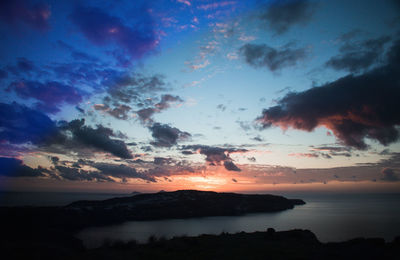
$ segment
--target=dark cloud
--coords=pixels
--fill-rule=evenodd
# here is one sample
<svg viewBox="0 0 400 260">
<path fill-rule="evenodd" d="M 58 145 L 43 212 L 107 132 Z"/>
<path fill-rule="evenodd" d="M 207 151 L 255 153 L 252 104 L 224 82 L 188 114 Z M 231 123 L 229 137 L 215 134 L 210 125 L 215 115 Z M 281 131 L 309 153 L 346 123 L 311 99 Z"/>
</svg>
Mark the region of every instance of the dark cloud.
<svg viewBox="0 0 400 260">
<path fill-rule="evenodd" d="M 159 113 L 171 107 L 171 104 L 178 102 L 183 102 L 183 100 L 178 96 L 173 96 L 169 94 L 166 94 L 161 96 L 161 100 L 152 107 L 149 107 L 141 109 L 137 111 L 136 112 L 141 122 L 146 124 L 154 122 L 153 121 L 152 117 L 155 113 Z"/>
<path fill-rule="evenodd" d="M 49 29 L 49 25 L 48 21 L 50 17 L 51 13 L 49 5 L 35 1 L 23 0 L 2 0 L 0 3 L 0 20 L 7 23 L 11 25 L 17 26 L 21 23 L 29 26 L 35 29 L 42 31 Z"/>
<path fill-rule="evenodd" d="M 22 72 L 29 72 L 34 70 L 35 68 L 33 62 L 25 58 L 21 57 L 17 59 L 17 69 Z"/>
<path fill-rule="evenodd" d="M 133 103 L 146 102 L 140 98 L 144 94 L 150 94 L 158 92 L 167 90 L 166 85 L 164 81 L 164 76 L 156 74 L 151 76 L 143 75 L 139 73 L 131 74 L 121 73 L 114 71 L 107 76 L 107 80 L 103 80 L 102 84 L 107 87 L 107 91 L 112 102 L 117 102 L 128 103 L 135 102 Z"/>
<path fill-rule="evenodd" d="M 136 113 L 143 124 L 144 123 L 152 122 L 152 117 L 157 111 L 157 109 L 153 108 L 147 108 L 137 111 Z"/>
<path fill-rule="evenodd" d="M 358 36 L 363 32 L 359 29 L 354 29 L 352 30 L 347 32 L 340 35 L 340 37 L 338 37 L 338 40 L 342 41 L 347 42 L 350 40 L 351 40 L 357 36 Z"/>
<path fill-rule="evenodd" d="M 63 179 L 73 181 L 89 181 L 106 182 L 104 181 L 110 182 L 114 182 L 114 180 L 106 176 L 99 172 L 95 171 L 88 171 L 77 168 L 68 167 L 62 166 L 55 166 L 55 168 L 58 172 L 60 177 Z"/>
<path fill-rule="evenodd" d="M 149 11 L 145 6 L 137 6 L 141 13 L 131 17 L 135 18 L 129 26 L 120 18 L 106 13 L 100 9 L 92 7 L 77 6 L 70 16 L 72 21 L 89 41 L 96 45 L 101 46 L 112 44 L 117 44 L 119 47 L 122 53 L 128 55 L 133 58 L 141 58 L 142 56 L 155 48 L 157 44 L 157 39 Z"/>
<path fill-rule="evenodd" d="M 253 140 L 259 142 L 263 142 L 264 140 L 262 137 L 258 136 L 251 138 Z"/>
<path fill-rule="evenodd" d="M 123 164 L 117 164 L 101 162 L 96 162 L 88 160 L 83 160 L 81 159 L 75 162 L 67 162 L 63 161 L 59 163 L 55 164 L 54 170 L 57 170 L 49 176 L 57 179 L 61 179 L 75 181 L 107 182 L 116 182 L 115 178 L 120 179 L 120 181 L 125 183 L 129 179 L 140 179 L 144 180 L 148 182 L 157 182 L 153 175 L 149 174 L 147 170 L 145 171 L 139 171 L 127 165 Z M 84 170 L 81 168 L 85 166 L 89 166 L 95 170 Z"/>
<path fill-rule="evenodd" d="M 315 10 L 315 4 L 310 1 L 306 0 L 274 0 L 264 7 L 262 12 L 259 17 L 259 19 L 267 24 L 269 28 L 277 34 L 282 34 L 289 30 L 292 26 L 297 25 L 303 25 L 309 22 Z"/>
<path fill-rule="evenodd" d="M 183 98 L 169 94 L 164 94 L 158 97 L 157 92 L 168 90 L 164 81 L 164 77 L 160 75 L 146 76 L 138 73 L 134 74 L 123 74 L 115 73 L 102 83 L 107 87 L 107 95 L 103 100 L 104 104 L 98 104 L 94 106 L 95 109 L 105 112 L 118 119 L 128 119 L 128 112 L 132 110 L 134 106 L 138 108 L 135 112 L 141 122 L 147 125 L 153 123 L 152 117 L 155 113 L 159 113 L 171 107 L 173 103 L 183 102 Z"/>
<path fill-rule="evenodd" d="M 311 147 L 310 149 L 314 151 L 318 151 L 320 153 L 315 153 L 322 156 L 323 158 L 330 159 L 333 157 L 331 156 L 339 156 L 352 157 L 351 149 L 350 147 L 338 146 L 321 146 L 317 147 Z"/>
<path fill-rule="evenodd" d="M 252 126 L 250 122 L 237 120 L 238 121 L 236 121 L 239 125 L 244 131 L 248 131 L 251 130 Z"/>
<path fill-rule="evenodd" d="M 50 157 L 50 159 L 54 165 L 57 165 L 58 164 L 60 160 L 59 157 L 55 156 L 51 156 L 53 157 Z"/>
<path fill-rule="evenodd" d="M 101 111 L 102 111 L 118 119 L 125 120 L 126 120 L 130 117 L 128 115 L 129 111 L 131 111 L 131 107 L 126 105 L 119 105 L 113 108 L 111 108 L 107 105 L 101 104 L 97 104 L 92 107 L 96 110 Z"/>
<path fill-rule="evenodd" d="M 8 177 L 36 177 L 43 176 L 41 168 L 34 169 L 28 166 L 23 164 L 22 161 L 14 158 L 2 157 L 0 157 L 0 175 Z"/>
<path fill-rule="evenodd" d="M 390 41 L 391 37 L 387 36 L 383 36 L 375 39 L 371 39 L 360 42 L 346 42 L 340 49 L 340 54 L 332 58 L 326 62 L 326 66 L 330 67 L 337 70 L 345 70 L 353 73 L 361 71 L 367 69 L 378 62 L 384 52 L 384 46 Z"/>
<path fill-rule="evenodd" d="M 53 81 L 43 83 L 35 81 L 16 81 L 11 83 L 7 89 L 7 91 L 13 91 L 22 98 L 33 98 L 39 101 L 36 106 L 39 110 L 49 113 L 55 113 L 60 111 L 60 107 L 64 104 L 68 104 L 73 105 L 80 103 L 82 100 L 83 93 L 81 91 L 74 87 L 57 82 Z"/>
<path fill-rule="evenodd" d="M 379 151 L 379 155 L 390 155 L 391 153 L 390 149 L 383 149 L 380 153 Z"/>
<path fill-rule="evenodd" d="M 45 142 L 49 136 L 53 135 L 58 131 L 54 122 L 46 115 L 40 112 L 14 102 L 11 104 L 0 103 L 0 143 L 8 142 L 14 144 L 21 144 L 29 142 L 33 144 L 37 144 Z"/>
<path fill-rule="evenodd" d="M 169 125 L 157 123 L 154 123 L 149 129 L 152 133 L 152 137 L 156 140 L 151 144 L 158 147 L 171 147 L 177 144 L 179 140 L 180 141 L 188 140 L 191 136 L 189 133 L 180 131 L 179 129 L 174 127 L 170 127 Z"/>
<path fill-rule="evenodd" d="M 265 128 L 272 126 L 279 126 L 283 129 L 291 128 L 307 131 L 311 131 L 320 126 L 330 129 L 343 144 L 360 149 L 366 149 L 367 145 L 364 141 L 365 137 L 374 140 L 384 145 L 397 141 L 399 137 L 398 126 L 400 122 L 400 112 L 398 104 L 400 93 L 399 77 L 400 73 L 400 40 L 393 44 L 387 56 L 387 64 L 356 76 L 349 75 L 319 87 L 314 87 L 303 92 L 290 93 L 278 101 L 278 105 L 263 110 L 262 116 L 257 119 Z"/>
<path fill-rule="evenodd" d="M 330 155 L 333 156 L 341 156 L 348 157 L 352 157 L 352 154 L 348 152 L 340 152 L 342 153 L 338 152 L 331 152 Z"/>
<path fill-rule="evenodd" d="M 224 161 L 224 167 L 229 171 L 241 171 L 241 169 L 236 166 L 232 161 Z"/>
<path fill-rule="evenodd" d="M 64 42 L 65 41 L 58 40 L 56 44 L 59 47 L 70 52 L 71 58 L 73 58 L 75 60 L 86 61 L 91 62 L 95 62 L 99 61 L 99 59 L 89 54 L 78 50 L 74 47 Z"/>
<path fill-rule="evenodd" d="M 217 110 L 218 109 L 224 112 L 226 110 L 226 106 L 222 104 L 220 104 L 217 106 Z"/>
<path fill-rule="evenodd" d="M 256 158 L 254 157 L 248 157 L 247 159 L 252 162 L 256 162 Z"/>
<path fill-rule="evenodd" d="M 190 155 L 194 153 L 191 151 L 182 151 L 181 153 L 185 155 Z"/>
<path fill-rule="evenodd" d="M 99 125 L 94 128 L 90 126 L 85 126 L 85 120 L 74 120 L 70 122 L 58 122 L 57 124 L 46 115 L 40 112 L 15 103 L 9 104 L 0 103 L 0 144 L 7 144 L 11 150 L 14 144 L 25 144 L 30 143 L 37 146 L 42 150 L 47 151 L 54 151 L 53 147 L 57 147 L 57 152 L 77 151 L 88 148 L 94 150 L 110 153 L 120 158 L 131 159 L 132 155 L 123 141 L 114 138 L 126 138 L 122 133 L 113 131 L 112 129 Z M 5 148 L 2 145 L 1 149 Z"/>
<path fill-rule="evenodd" d="M 73 120 L 60 128 L 68 135 L 69 132 L 72 136 L 72 139 L 65 142 L 69 142 L 73 147 L 75 142 L 78 147 L 82 145 L 113 154 L 115 156 L 126 159 L 132 159 L 133 157 L 127 146 L 124 141 L 110 138 L 113 137 L 122 137 L 111 129 L 103 126 L 102 125 L 98 125 L 94 128 L 90 126 L 86 126 L 84 119 L 79 120 Z"/>
<path fill-rule="evenodd" d="M 116 118 L 125 120 L 128 119 L 128 113 L 131 109 L 131 107 L 126 105 L 118 105 L 120 106 L 113 108 L 115 109 L 111 109 L 108 113 L 112 116 Z"/>
<path fill-rule="evenodd" d="M 245 59 L 248 64 L 256 68 L 266 67 L 271 71 L 276 71 L 286 67 L 295 66 L 299 60 L 303 60 L 306 56 L 306 48 L 292 48 L 290 43 L 279 49 L 273 48 L 265 44 L 244 44 L 239 50 L 241 54 Z"/>
<path fill-rule="evenodd" d="M 166 94 L 161 96 L 161 100 L 159 103 L 155 104 L 155 107 L 160 110 L 164 110 L 170 108 L 171 104 L 178 102 L 183 102 L 183 100 L 178 96 L 173 96 L 169 94 Z"/>
<path fill-rule="evenodd" d="M 381 180 L 392 182 L 396 181 L 400 181 L 399 177 L 398 177 L 393 169 L 389 168 L 383 168 L 381 172 L 382 176 Z"/>
<path fill-rule="evenodd" d="M 141 179 L 152 182 L 156 182 L 155 178 L 153 176 L 145 174 L 146 173 L 138 172 L 136 169 L 123 164 L 119 164 L 99 163 L 93 163 L 89 165 L 99 170 L 103 175 L 110 176 L 118 178 L 136 178 Z"/>
<path fill-rule="evenodd" d="M 313 158 L 318 158 L 319 156 L 319 154 L 315 153 L 291 153 L 287 155 L 289 156 L 298 157 Z"/>
<path fill-rule="evenodd" d="M 3 70 L 4 69 L 0 69 L 0 80 L 4 79 L 8 77 L 8 75 L 7 71 Z"/>
<path fill-rule="evenodd" d="M 172 161 L 171 160 L 170 158 L 156 157 L 154 159 L 154 164 L 157 165 L 163 165 L 168 164 Z"/>
<path fill-rule="evenodd" d="M 319 146 L 317 147 L 311 147 L 312 150 L 318 151 L 335 152 L 346 152 L 351 151 L 351 148 L 342 146 Z"/>
<path fill-rule="evenodd" d="M 189 145 L 187 146 L 183 146 L 182 149 L 185 150 L 190 150 L 195 151 L 206 156 L 206 161 L 207 161 L 209 165 L 214 166 L 223 164 L 225 168 L 229 171 L 240 171 L 240 169 L 234 164 L 232 159 L 230 156 L 231 153 L 240 153 L 247 152 L 247 150 L 245 149 L 226 148 L 206 146 L 204 145 Z"/>
</svg>

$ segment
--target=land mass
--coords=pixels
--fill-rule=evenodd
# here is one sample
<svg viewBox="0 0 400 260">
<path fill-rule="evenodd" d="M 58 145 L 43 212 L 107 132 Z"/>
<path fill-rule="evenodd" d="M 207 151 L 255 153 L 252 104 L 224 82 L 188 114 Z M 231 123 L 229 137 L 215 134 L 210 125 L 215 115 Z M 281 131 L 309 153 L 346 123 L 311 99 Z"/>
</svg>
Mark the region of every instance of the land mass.
<svg viewBox="0 0 400 260">
<path fill-rule="evenodd" d="M 85 248 L 79 240 L 72 236 L 65 233 L 44 234 L 38 233 L 31 237 L 25 235 L 18 242 L 9 238 L 3 240 L 0 246 L 3 255 L 9 256 L 5 259 L 94 259 L 98 260 L 105 259 L 230 259 L 353 259 L 399 259 L 400 253 L 400 236 L 391 242 L 386 243 L 383 238 L 357 238 L 343 242 L 327 243 L 321 243 L 311 231 L 305 230 L 293 230 L 276 232 L 271 228 L 263 232 L 247 233 L 243 232 L 234 234 L 223 233 L 219 235 L 203 235 L 195 237 L 176 237 L 168 240 L 160 238 L 151 237 L 147 244 L 139 244 L 133 240 L 128 242 L 114 241 L 106 241 L 102 246 L 92 249 Z"/>
<path fill-rule="evenodd" d="M 185 190 L 180 191 L 155 193 L 147 194 L 139 194 L 128 197 L 124 197 L 95 201 L 78 201 L 62 207 L 4 207 L 0 208 L 0 217 L 8 222 L 22 224 L 28 222 L 35 226 L 56 228 L 68 230 L 77 230 L 92 226 L 98 226 L 122 223 L 122 222 L 136 220 L 152 220 L 161 219 L 202 217 L 211 216 L 224 216 L 241 215 L 249 213 L 264 212 L 273 212 L 291 209 L 296 205 L 301 205 L 306 203 L 299 199 L 288 199 L 282 196 L 268 195 L 253 195 L 230 193 L 221 193 L 205 191 Z"/>
</svg>

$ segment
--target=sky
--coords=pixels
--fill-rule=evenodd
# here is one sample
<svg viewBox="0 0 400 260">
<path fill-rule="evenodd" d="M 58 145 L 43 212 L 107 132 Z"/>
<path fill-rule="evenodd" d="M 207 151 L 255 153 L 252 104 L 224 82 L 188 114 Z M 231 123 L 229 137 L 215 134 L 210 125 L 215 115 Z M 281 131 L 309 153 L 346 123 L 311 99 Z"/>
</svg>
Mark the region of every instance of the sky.
<svg viewBox="0 0 400 260">
<path fill-rule="evenodd" d="M 295 191 L 364 192 L 398 192 L 400 188 L 400 29 L 400 2 L 395 0 L 343 0 L 219 1 L 205 0 L 69 1 L 1 0 L 0 5 L 0 191 L 57 191 L 120 192 L 189 189 L 242 192 Z"/>
</svg>

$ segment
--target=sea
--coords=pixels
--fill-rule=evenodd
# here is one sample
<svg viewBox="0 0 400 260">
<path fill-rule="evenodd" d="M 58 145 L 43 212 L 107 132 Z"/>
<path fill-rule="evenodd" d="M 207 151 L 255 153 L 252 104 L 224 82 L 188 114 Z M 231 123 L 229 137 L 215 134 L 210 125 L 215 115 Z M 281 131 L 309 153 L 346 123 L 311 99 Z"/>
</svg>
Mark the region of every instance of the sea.
<svg viewBox="0 0 400 260">
<path fill-rule="evenodd" d="M 307 204 L 298 206 L 293 209 L 272 213 L 264 213 L 248 214 L 241 216 L 225 216 L 184 219 L 176 219 L 149 221 L 131 221 L 116 225 L 86 228 L 75 235 L 83 241 L 86 248 L 94 248 L 100 246 L 106 241 L 127 241 L 134 240 L 140 243 L 146 243 L 151 237 L 162 238 L 171 238 L 177 236 L 195 236 L 203 234 L 212 234 L 265 231 L 269 228 L 273 228 L 277 231 L 296 229 L 307 229 L 312 231 L 321 242 L 338 242 L 360 237 L 380 237 L 389 242 L 400 235 L 400 193 L 392 194 L 338 194 L 310 193 L 294 194 L 282 194 L 288 198 L 299 198 L 304 200 Z M 133 196 L 128 194 L 76 193 L 44 193 L 0 192 L 0 206 L 62 206 L 77 200 L 101 200 L 114 197 Z"/>
</svg>

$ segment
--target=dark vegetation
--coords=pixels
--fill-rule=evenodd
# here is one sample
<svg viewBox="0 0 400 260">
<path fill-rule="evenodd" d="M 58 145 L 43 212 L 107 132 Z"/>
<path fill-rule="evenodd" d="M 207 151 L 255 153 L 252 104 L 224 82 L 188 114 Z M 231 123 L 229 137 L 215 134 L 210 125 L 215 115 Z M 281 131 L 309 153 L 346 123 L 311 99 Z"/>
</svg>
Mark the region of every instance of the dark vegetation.
<svg viewBox="0 0 400 260">
<path fill-rule="evenodd" d="M 93 249 L 85 249 L 80 242 L 70 234 L 54 232 L 20 233 L 18 237 L 6 237 L 3 233 L 0 249 L 3 255 L 8 257 L 2 259 L 94 259 L 98 260 L 105 259 L 364 259 L 397 259 L 400 255 L 400 238 L 396 238 L 393 242 L 387 243 L 381 238 L 358 238 L 344 242 L 330 243 L 320 243 L 314 234 L 307 230 L 296 230 L 277 232 L 270 228 L 266 232 L 262 232 L 229 234 L 223 233 L 219 235 L 203 235 L 196 237 L 176 237 L 169 240 L 152 237 L 147 244 L 139 244 L 134 241 L 125 242 L 117 241 L 107 241 L 100 247 Z"/>
</svg>

